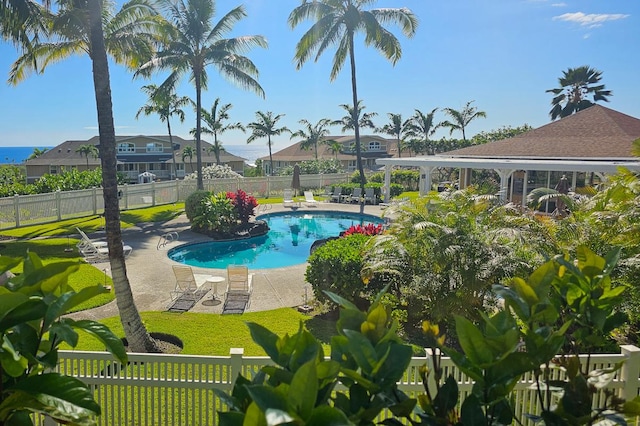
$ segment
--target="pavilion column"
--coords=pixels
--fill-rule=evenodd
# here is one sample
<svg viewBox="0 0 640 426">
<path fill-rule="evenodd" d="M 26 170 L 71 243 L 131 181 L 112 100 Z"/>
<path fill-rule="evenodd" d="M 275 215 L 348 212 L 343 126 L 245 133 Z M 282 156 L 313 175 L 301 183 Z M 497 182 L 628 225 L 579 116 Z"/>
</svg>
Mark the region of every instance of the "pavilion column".
<svg viewBox="0 0 640 426">
<path fill-rule="evenodd" d="M 383 202 L 388 203 L 390 199 L 390 185 L 392 166 L 386 164 L 385 168 L 384 183 L 384 187 L 383 189 L 384 193 L 384 197 Z"/>
<path fill-rule="evenodd" d="M 472 170 L 474 169 L 468 168 L 461 168 L 460 171 L 459 185 L 459 189 L 463 189 L 467 187 L 471 184 Z"/>
<path fill-rule="evenodd" d="M 509 200 L 507 199 L 508 189 L 508 180 L 515 170 L 513 169 L 494 169 L 498 174 L 500 178 L 500 189 L 499 196 L 501 202 L 505 203 Z"/>
<path fill-rule="evenodd" d="M 432 182 L 431 175 L 432 171 L 434 167 L 421 166 L 420 169 L 420 196 L 426 195 L 427 193 L 431 191 Z"/>
</svg>

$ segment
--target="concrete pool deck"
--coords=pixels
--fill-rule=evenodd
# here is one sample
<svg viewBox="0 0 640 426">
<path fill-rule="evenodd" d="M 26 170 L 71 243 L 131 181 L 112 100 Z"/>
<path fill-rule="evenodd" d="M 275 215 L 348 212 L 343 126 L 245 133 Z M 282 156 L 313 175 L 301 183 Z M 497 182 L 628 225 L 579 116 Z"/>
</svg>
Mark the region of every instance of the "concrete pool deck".
<svg viewBox="0 0 640 426">
<path fill-rule="evenodd" d="M 132 247 L 133 251 L 126 261 L 126 267 L 135 303 L 139 312 L 152 311 L 166 311 L 171 304 L 170 292 L 176 285 L 171 265 L 180 264 L 167 258 L 167 250 L 182 244 L 209 241 L 208 237 L 192 232 L 185 214 L 163 224 L 153 223 L 144 223 L 122 230 L 124 242 Z M 249 270 L 253 275 L 253 290 L 249 308 L 244 312 L 261 311 L 303 305 L 305 301 L 305 288 L 310 300 L 312 296 L 311 285 L 305 282 L 304 276 L 307 263 L 299 265 L 280 268 Z M 332 203 L 319 203 L 308 208 L 303 201 L 298 211 L 307 211 L 311 213 L 319 211 L 341 211 L 359 213 L 359 205 Z M 98 319 L 119 315 L 115 300 L 105 305 L 91 310 L 76 313 L 73 317 L 80 318 Z M 189 312 L 222 314 L 223 303 L 212 303 L 213 292 L 210 291 L 192 307 Z M 207 274 L 224 277 L 225 281 L 218 284 L 217 292 L 219 301 L 223 299 L 226 286 L 226 269 L 194 268 L 194 273 Z M 280 204 L 273 204 L 259 207 L 257 215 L 292 210 Z M 157 248 L 161 235 L 170 232 L 179 232 L 179 240 L 169 242 L 163 247 Z M 364 210 L 365 214 L 381 216 L 383 210 L 378 205 L 366 205 Z M 92 264 L 97 268 L 105 271 L 110 274 L 108 261 Z M 97 232 L 89 237 L 96 238 L 100 236 Z"/>
</svg>

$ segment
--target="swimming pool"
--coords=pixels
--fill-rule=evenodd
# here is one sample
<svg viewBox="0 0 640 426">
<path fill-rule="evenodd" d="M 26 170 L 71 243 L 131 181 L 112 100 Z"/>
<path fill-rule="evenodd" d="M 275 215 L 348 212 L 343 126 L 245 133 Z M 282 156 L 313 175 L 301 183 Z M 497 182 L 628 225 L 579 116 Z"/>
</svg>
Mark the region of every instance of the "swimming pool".
<svg viewBox="0 0 640 426">
<path fill-rule="evenodd" d="M 229 264 L 241 264 L 253 269 L 264 269 L 290 266 L 305 263 L 309 255 L 311 245 L 317 240 L 339 235 L 343 231 L 356 224 L 383 223 L 382 219 L 375 216 L 341 212 L 318 211 L 306 212 L 287 212 L 262 215 L 257 218 L 266 221 L 270 229 L 266 235 L 243 240 L 220 242 L 207 242 L 182 245 L 168 251 L 169 258 L 177 262 L 196 267 L 225 269 Z"/>
</svg>

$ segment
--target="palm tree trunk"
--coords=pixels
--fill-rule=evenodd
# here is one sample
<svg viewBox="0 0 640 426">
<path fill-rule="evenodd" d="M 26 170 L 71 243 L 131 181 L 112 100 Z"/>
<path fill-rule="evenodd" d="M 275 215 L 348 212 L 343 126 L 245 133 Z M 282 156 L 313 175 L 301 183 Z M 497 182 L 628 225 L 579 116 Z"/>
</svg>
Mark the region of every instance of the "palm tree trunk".
<svg viewBox="0 0 640 426">
<path fill-rule="evenodd" d="M 355 137 L 357 166 L 360 176 L 360 180 L 361 194 L 365 193 L 365 186 L 366 180 L 363 167 L 361 155 L 361 148 L 359 127 L 358 100 L 357 91 L 355 58 L 353 36 L 353 32 L 349 36 L 349 46 L 352 83 L 353 118 Z M 364 213 L 364 203 L 360 201 L 360 214 Z"/>
<path fill-rule="evenodd" d="M 197 183 L 197 190 L 204 190 L 202 171 L 201 139 L 201 120 L 202 116 L 201 105 L 201 75 L 199 72 L 195 72 L 194 75 L 196 91 L 196 111 L 197 115 L 196 130 L 196 145 Z"/>
<path fill-rule="evenodd" d="M 216 164 L 219 165 L 220 165 L 220 150 L 218 145 L 217 134 L 218 133 L 214 132 L 214 151 L 216 159 Z"/>
<path fill-rule="evenodd" d="M 270 165 L 271 170 L 270 171 L 270 175 L 273 176 L 274 174 L 273 162 L 272 155 L 271 142 L 271 138 L 269 134 L 268 136 L 268 145 L 269 149 Z"/>
<path fill-rule="evenodd" d="M 174 174 L 174 178 L 177 179 L 177 168 L 175 156 L 174 148 L 172 140 L 172 136 L 170 122 L 169 118 L 167 118 L 168 135 L 169 135 L 170 146 L 172 157 L 173 168 Z"/>
<path fill-rule="evenodd" d="M 89 14 L 91 55 L 98 121 L 100 142 L 100 154 L 102 169 L 105 224 L 109 253 L 109 257 L 118 308 L 125 335 L 128 341 L 130 350 L 134 352 L 159 352 L 156 343 L 149 335 L 141 319 L 134 302 L 129 281 L 126 273 L 120 224 L 120 217 L 117 182 L 116 163 L 116 140 L 113 119 L 109 72 L 102 27 L 102 0 L 91 0 Z"/>
</svg>

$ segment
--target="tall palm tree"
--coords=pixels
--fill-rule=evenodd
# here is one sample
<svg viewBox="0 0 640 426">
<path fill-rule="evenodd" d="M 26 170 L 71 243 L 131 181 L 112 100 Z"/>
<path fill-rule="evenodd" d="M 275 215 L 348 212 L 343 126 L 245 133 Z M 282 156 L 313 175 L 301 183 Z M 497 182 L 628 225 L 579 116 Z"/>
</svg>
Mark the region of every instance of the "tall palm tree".
<svg viewBox="0 0 640 426">
<path fill-rule="evenodd" d="M 298 137 L 303 139 L 300 146 L 302 150 L 307 150 L 313 148 L 315 153 L 315 160 L 318 160 L 318 144 L 321 142 L 328 144 L 335 141 L 328 139 L 324 139 L 329 133 L 328 125 L 331 125 L 331 120 L 324 118 L 326 119 L 320 119 L 315 125 L 305 119 L 300 120 L 299 123 L 303 125 L 306 129 L 301 129 L 291 134 L 291 138 Z"/>
<path fill-rule="evenodd" d="M 272 154 L 272 142 L 271 137 L 280 135 L 286 132 L 291 133 L 291 131 L 285 126 L 279 128 L 276 127 L 278 122 L 285 114 L 281 114 L 274 116 L 271 111 L 266 112 L 258 111 L 256 113 L 256 122 L 249 123 L 246 127 L 252 130 L 252 133 L 247 140 L 248 144 L 259 138 L 266 137 L 269 150 L 270 164 L 270 174 L 273 176 L 274 172 Z"/>
<path fill-rule="evenodd" d="M 605 85 L 599 83 L 602 76 L 602 72 L 585 65 L 577 68 L 568 68 L 567 71 L 563 71 L 563 76 L 558 79 L 560 88 L 546 90 L 547 93 L 553 93 L 554 97 L 551 102 L 552 106 L 550 113 L 551 119 L 563 118 L 577 112 L 592 106 L 598 101 L 602 101 L 609 102 L 608 97 L 612 95 L 611 90 L 605 90 Z M 591 95 L 593 96 L 593 101 L 586 98 Z"/>
<path fill-rule="evenodd" d="M 86 158 L 86 168 L 88 171 L 89 167 L 89 163 L 88 161 L 90 156 L 95 159 L 99 157 L 99 151 L 98 149 L 95 145 L 91 144 L 83 144 L 75 150 L 75 152 L 85 156 Z"/>
<path fill-rule="evenodd" d="M 350 64 L 352 95 L 352 105 L 358 106 L 358 99 L 354 39 L 356 33 L 363 33 L 366 46 L 373 45 L 382 55 L 394 64 L 400 59 L 402 52 L 398 39 L 381 24 L 398 24 L 407 37 L 412 37 L 415 33 L 418 22 L 413 13 L 408 8 L 389 8 L 365 10 L 364 7 L 375 3 L 375 0 L 319 0 L 314 2 L 304 1 L 290 13 L 288 20 L 290 27 L 294 28 L 306 19 L 312 19 L 316 21 L 302 37 L 296 47 L 295 59 L 298 70 L 310 58 L 315 55 L 315 62 L 329 46 L 337 45 L 330 77 L 332 81 L 336 79 L 348 56 Z M 352 116 L 356 145 L 356 156 L 358 169 L 361 177 L 360 182 L 362 192 L 364 193 L 365 178 L 361 155 L 360 130 L 355 107 Z M 365 206 L 361 204 L 361 212 Z"/>
<path fill-rule="evenodd" d="M 435 148 L 430 138 L 442 124 L 435 124 L 434 119 L 435 114 L 439 108 L 434 108 L 431 112 L 425 114 L 418 109 L 415 109 L 414 115 L 407 120 L 406 124 L 405 135 L 411 139 L 413 148 L 419 146 L 414 142 L 419 141 L 419 145 L 421 149 L 426 150 L 427 154 L 431 155 L 435 154 Z M 418 153 L 414 148 L 414 152 Z"/>
<path fill-rule="evenodd" d="M 361 99 L 357 102 L 358 107 L 356 112 L 350 104 L 341 104 L 340 107 L 344 109 L 348 114 L 338 120 L 335 120 L 330 124 L 335 125 L 341 125 L 342 132 L 345 132 L 349 130 L 354 130 L 356 127 L 356 122 L 359 129 L 366 128 L 376 129 L 376 127 L 371 118 L 378 116 L 376 112 L 363 113 L 366 108 Z"/>
<path fill-rule="evenodd" d="M 53 41 L 49 42 L 34 39 L 12 66 L 9 79 L 12 84 L 18 84 L 32 71 L 43 72 L 48 65 L 62 60 L 74 54 L 87 54 L 91 60 L 100 140 L 99 148 L 102 171 L 105 225 L 109 252 L 109 258 L 119 314 L 130 349 L 136 352 L 158 352 L 158 347 L 145 328 L 134 302 L 125 264 L 121 232 L 116 165 L 116 140 L 113 119 L 109 71 L 107 53 L 118 63 L 124 64 L 129 68 L 136 68 L 152 50 L 157 17 L 154 9 L 144 0 L 133 0 L 127 3 L 114 15 L 112 8 L 113 4 L 96 0 L 73 1 L 59 0 L 57 10 L 50 18 L 49 26 Z"/>
<path fill-rule="evenodd" d="M 184 74 L 189 73 L 196 90 L 196 129 L 197 189 L 203 189 L 202 170 L 201 126 L 202 118 L 202 90 L 206 90 L 208 86 L 207 66 L 215 66 L 223 77 L 244 89 L 250 90 L 264 98 L 264 91 L 257 80 L 258 70 L 252 61 L 242 54 L 254 47 L 267 47 L 266 38 L 257 35 L 232 38 L 223 38 L 225 34 L 232 30 L 235 24 L 247 16 L 243 6 L 236 7 L 221 18 L 217 23 L 212 22 L 216 11 L 215 0 L 159 0 L 158 4 L 166 11 L 168 21 L 164 29 L 166 37 L 160 49 L 152 60 L 142 65 L 138 74 L 147 76 L 158 70 L 171 70 L 170 76 L 162 83 L 162 87 L 174 87 Z"/>
<path fill-rule="evenodd" d="M 184 164 L 186 158 L 189 158 L 189 163 L 191 167 L 191 171 L 193 172 L 193 157 L 195 153 L 194 151 L 195 151 L 193 147 L 191 146 L 185 146 L 182 151 L 182 156 L 181 154 L 182 161 Z"/>
<path fill-rule="evenodd" d="M 233 107 L 230 103 L 219 106 L 220 99 L 216 98 L 211 108 L 210 112 L 203 109 L 202 114 L 202 119 L 208 127 L 202 128 L 201 133 L 212 134 L 214 137 L 214 144 L 209 148 L 211 153 L 212 151 L 216 158 L 216 164 L 220 165 L 220 153 L 223 148 L 218 139 L 218 135 L 230 130 L 240 130 L 244 132 L 246 131 L 245 127 L 239 122 L 234 123 L 224 124 L 224 121 L 228 120 L 229 116 L 228 111 Z"/>
<path fill-rule="evenodd" d="M 157 85 L 151 84 L 142 87 L 142 91 L 148 95 L 148 102 L 137 111 L 136 120 L 142 114 L 146 115 L 157 114 L 162 122 L 166 122 L 171 150 L 174 175 L 177 177 L 177 170 L 174 144 L 173 144 L 170 120 L 171 116 L 176 116 L 181 123 L 184 122 L 185 114 L 181 108 L 191 103 L 191 100 L 186 96 L 181 97 L 174 93 L 159 89 Z"/>
<path fill-rule="evenodd" d="M 401 114 L 388 113 L 389 121 L 390 122 L 381 127 L 376 129 L 376 131 L 385 134 L 395 137 L 397 142 L 398 156 L 401 157 L 403 146 L 403 135 L 406 131 L 407 127 L 409 123 L 409 120 L 403 122 Z"/>
<path fill-rule="evenodd" d="M 444 108 L 444 112 L 451 117 L 452 121 L 445 121 L 441 123 L 441 127 L 448 127 L 451 135 L 456 130 L 462 131 L 463 140 L 466 145 L 466 137 L 465 130 L 469 123 L 477 118 L 486 118 L 486 113 L 482 111 L 478 111 L 476 107 L 472 107 L 471 104 L 475 101 L 469 101 L 461 111 L 450 108 Z"/>
</svg>

